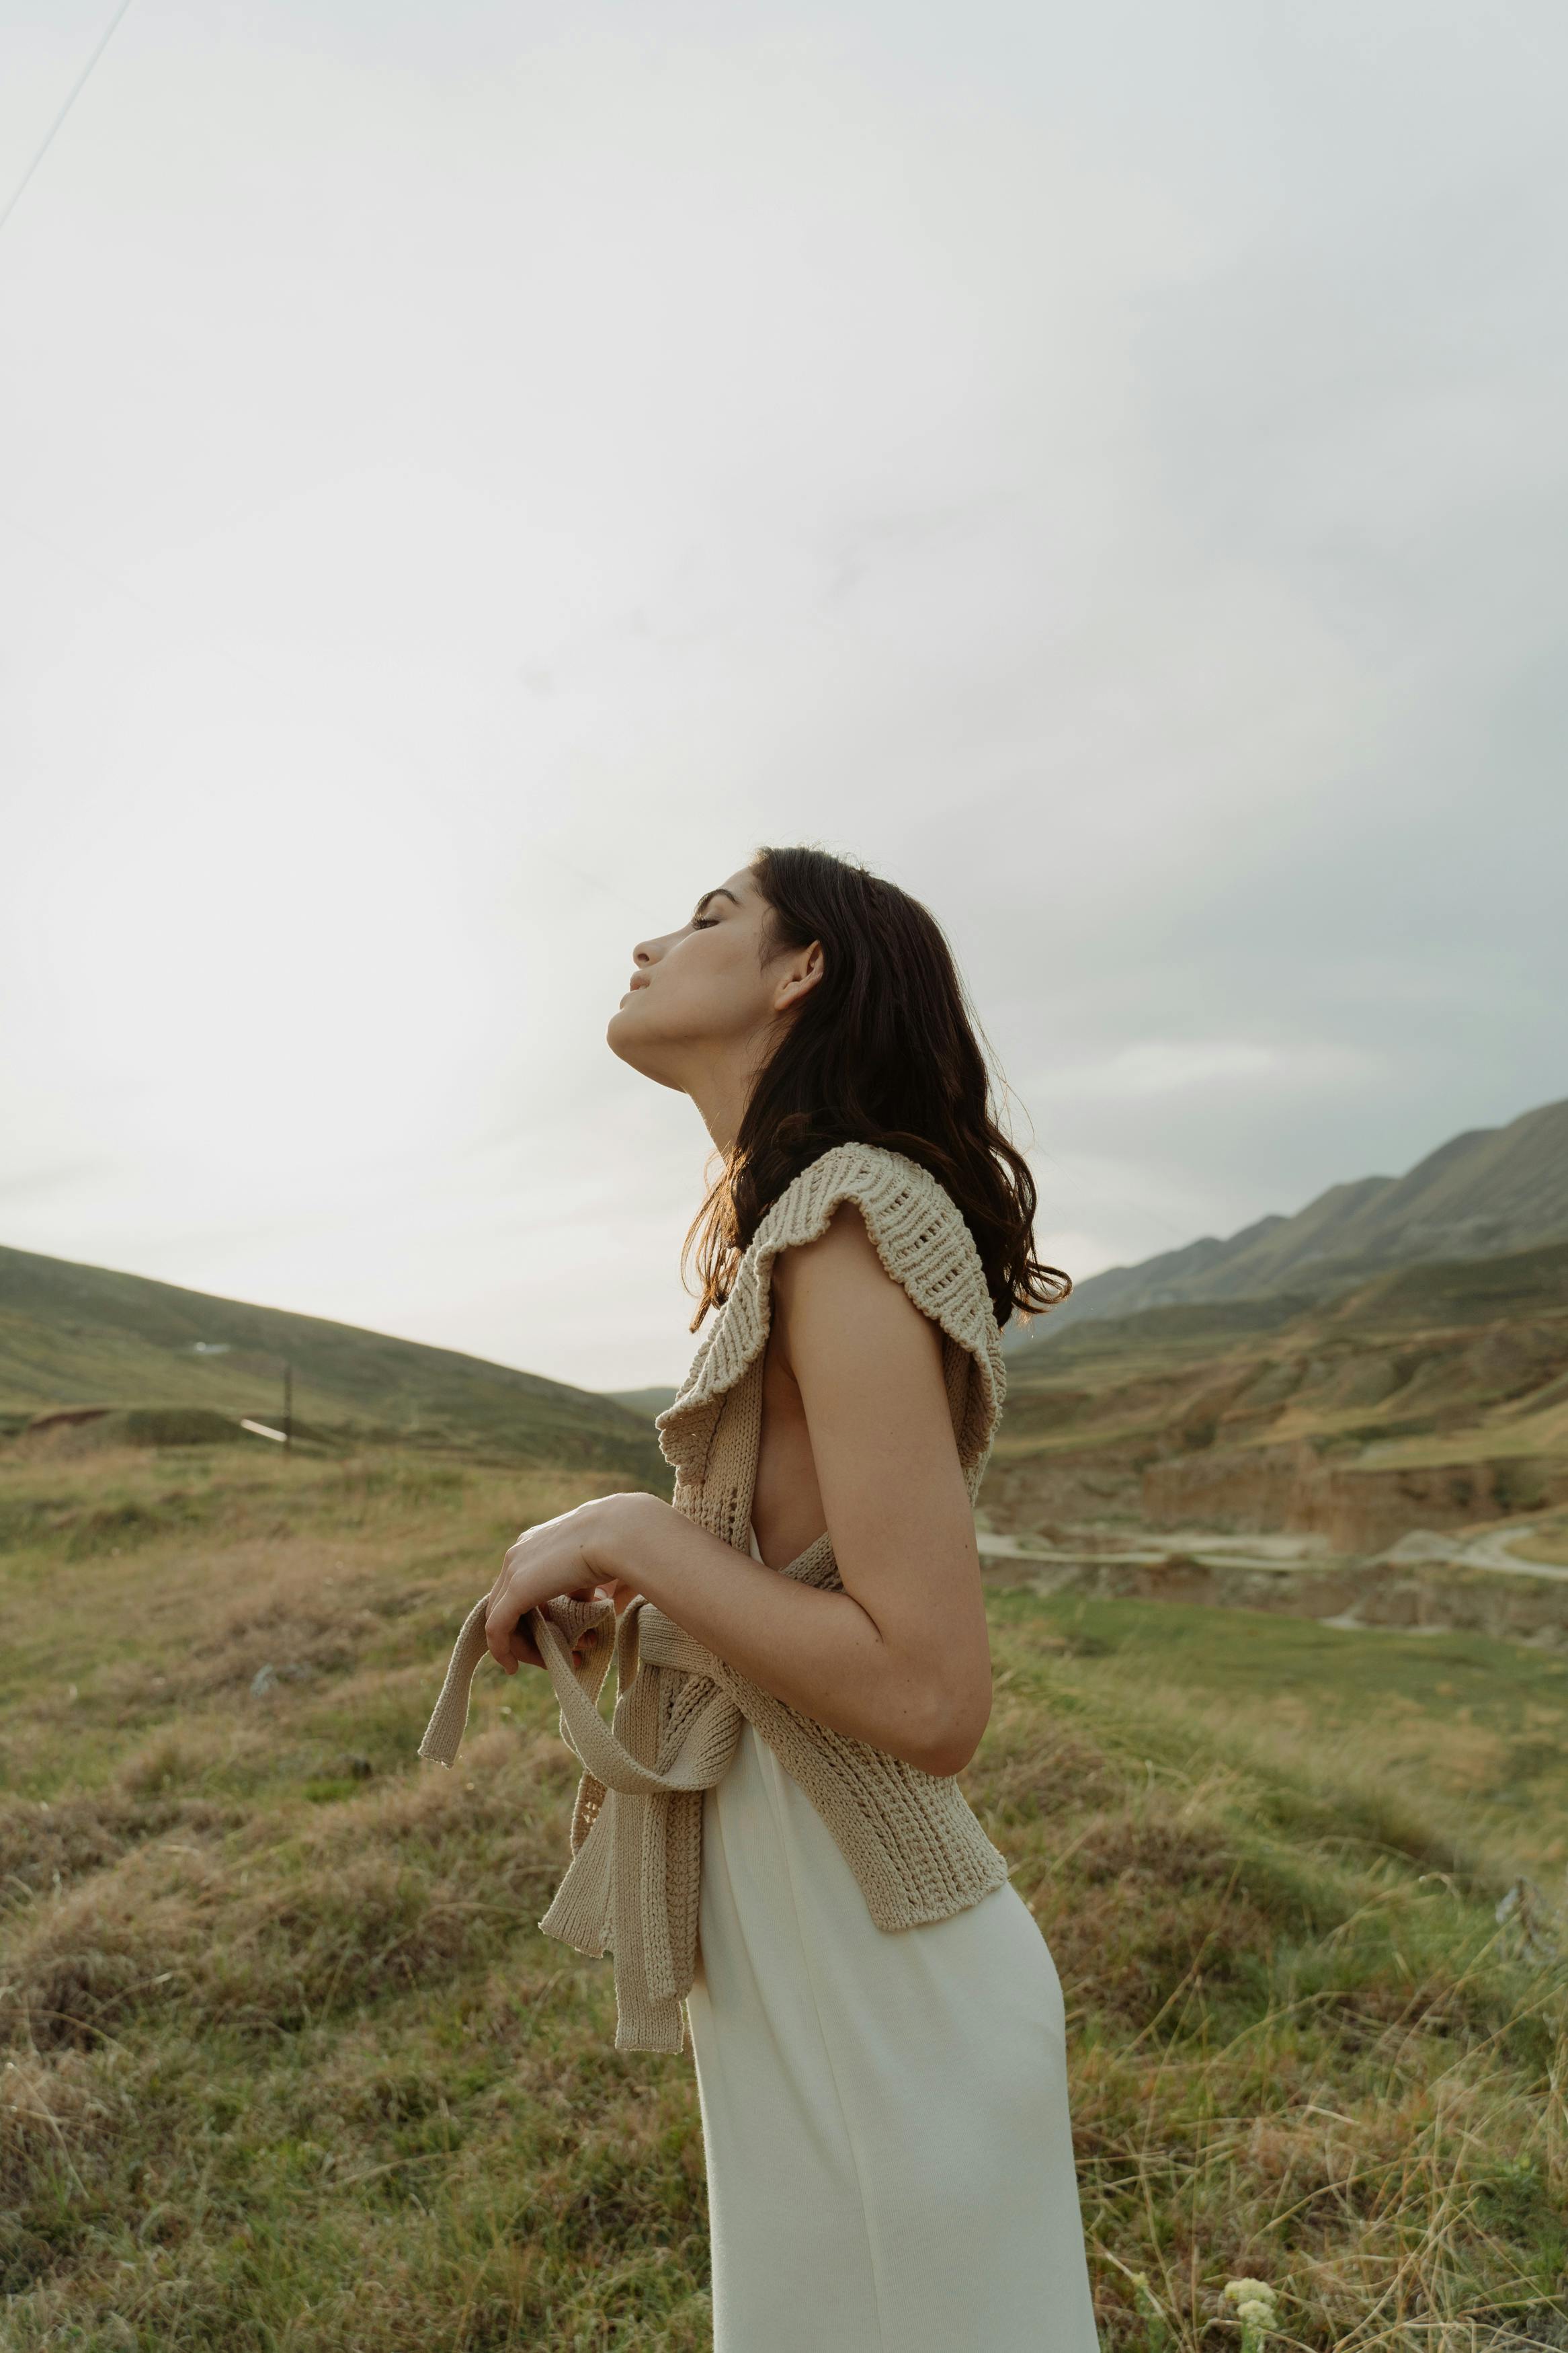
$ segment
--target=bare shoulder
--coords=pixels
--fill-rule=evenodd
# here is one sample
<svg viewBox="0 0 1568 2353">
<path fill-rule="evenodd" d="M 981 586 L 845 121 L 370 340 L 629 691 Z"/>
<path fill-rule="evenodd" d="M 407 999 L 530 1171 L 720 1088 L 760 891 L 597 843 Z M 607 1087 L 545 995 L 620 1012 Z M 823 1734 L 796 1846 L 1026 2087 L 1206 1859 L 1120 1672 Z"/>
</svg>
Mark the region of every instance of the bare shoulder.
<svg viewBox="0 0 1568 2353">
<path fill-rule="evenodd" d="M 823 1233 L 816 1240 L 784 1250 L 773 1264 L 773 1287 L 780 1321 L 792 1356 L 816 1342 L 840 1345 L 853 1338 L 856 1355 L 868 1344 L 880 1347 L 900 1338 L 922 1352 L 938 1345 L 937 1332 L 882 1262 L 858 1205 L 847 1201 L 837 1208 Z"/>
<path fill-rule="evenodd" d="M 795 1244 L 782 1251 L 774 1262 L 772 1280 L 775 1293 L 789 1303 L 804 1294 L 827 1295 L 847 1287 L 892 1283 L 880 1260 L 858 1205 L 847 1200 L 837 1206 L 822 1234 L 811 1241 Z"/>
</svg>

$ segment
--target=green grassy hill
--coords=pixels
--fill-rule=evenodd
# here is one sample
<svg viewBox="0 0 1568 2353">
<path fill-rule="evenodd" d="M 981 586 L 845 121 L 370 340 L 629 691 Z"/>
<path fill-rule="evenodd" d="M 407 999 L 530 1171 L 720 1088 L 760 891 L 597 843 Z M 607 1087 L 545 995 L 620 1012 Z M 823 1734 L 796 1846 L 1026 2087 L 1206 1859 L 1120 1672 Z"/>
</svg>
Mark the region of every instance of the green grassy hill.
<svg viewBox="0 0 1568 2353">
<path fill-rule="evenodd" d="M 566 1855 L 573 1776 L 543 1678 L 482 1672 L 459 1768 L 420 1767 L 414 1755 L 456 1624 L 518 1528 L 613 1482 L 605 1475 L 498 1467 L 385 1450 L 353 1459 L 112 1450 L 67 1461 L 27 1438 L 0 1448 L 0 2332 L 9 2353 L 707 2353 L 710 2339 L 700 2119 L 689 2060 L 615 2052 L 610 1975 L 536 1930 Z M 1521 1647 L 1354 1633 L 1229 1613 L 1047 1599 L 1023 1588 L 992 1593 L 996 1707 L 967 1787 L 1055 1953 L 1065 1988 L 1078 2164 L 1104 2353 L 1208 2353 L 1238 2341 L 1225 2281 L 1255 2275 L 1278 2290 L 1284 2346 L 1336 2353 L 1511 2353 L 1566 2346 L 1568 2006 L 1552 1905 L 1568 1846 L 1568 1662 Z"/>
<path fill-rule="evenodd" d="M 637 1389 L 606 1392 L 616 1402 L 642 1417 L 651 1419 L 673 1403 L 678 1392 L 673 1387 L 655 1386 Z"/>
<path fill-rule="evenodd" d="M 668 1475 L 645 1417 L 602 1396 L 479 1359 L 311 1317 L 210 1296 L 147 1279 L 0 1248 L 0 1428 L 18 1429 L 37 1415 L 64 1408 L 103 1406 L 279 1420 L 283 1363 L 293 1367 L 295 1415 L 305 1430 L 332 1442 L 396 1442 L 463 1448 L 498 1459 L 619 1469 L 640 1483 L 666 1484 Z M 120 1423 L 118 1434 L 174 1437 L 178 1426 Z"/>
<path fill-rule="evenodd" d="M 1396 1269 L 1322 1303 L 1290 1295 L 1164 1305 L 1125 1317 L 1070 1324 L 1009 1363 L 1010 1394 L 984 1500 L 1005 1528 L 1109 1517 L 1234 1528 L 1321 1530 L 1346 1551 L 1373 1550 L 1415 1527 L 1444 1528 L 1568 1502 L 1568 1242 L 1507 1255 Z"/>
</svg>

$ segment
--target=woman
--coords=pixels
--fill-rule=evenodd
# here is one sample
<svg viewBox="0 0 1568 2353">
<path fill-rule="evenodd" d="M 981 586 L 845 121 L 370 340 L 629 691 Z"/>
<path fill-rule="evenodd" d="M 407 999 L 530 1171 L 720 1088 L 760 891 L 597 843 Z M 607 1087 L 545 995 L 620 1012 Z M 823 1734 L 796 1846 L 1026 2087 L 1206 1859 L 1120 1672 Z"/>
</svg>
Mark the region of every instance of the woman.
<svg viewBox="0 0 1568 2353">
<path fill-rule="evenodd" d="M 1001 1408 L 1000 1324 L 1061 1296 L 1067 1282 L 1033 1255 L 1033 1181 L 993 1121 L 985 1067 L 946 942 L 929 913 L 897 889 L 815 849 L 768 849 L 703 897 L 680 930 L 640 944 L 607 1041 L 632 1068 L 692 1097 L 724 1165 L 693 1232 L 710 1328 L 683 1388 L 658 1426 L 677 1478 L 673 1507 L 645 1493 L 602 1497 L 523 1535 L 461 1634 L 424 1752 L 453 1759 L 477 1660 L 549 1668 L 583 1774 L 569 1870 L 543 1926 L 584 1950 L 614 1949 L 622 2046 L 694 2049 L 710 2178 L 716 2353 L 1091 2353 L 1096 2344 L 1068 2123 L 1062 1993 L 1047 1946 L 952 1779 L 973 1755 L 990 1710 L 990 1664 L 972 1508 Z M 614 1651 L 619 1687 L 613 1729 L 594 1704 Z"/>
</svg>

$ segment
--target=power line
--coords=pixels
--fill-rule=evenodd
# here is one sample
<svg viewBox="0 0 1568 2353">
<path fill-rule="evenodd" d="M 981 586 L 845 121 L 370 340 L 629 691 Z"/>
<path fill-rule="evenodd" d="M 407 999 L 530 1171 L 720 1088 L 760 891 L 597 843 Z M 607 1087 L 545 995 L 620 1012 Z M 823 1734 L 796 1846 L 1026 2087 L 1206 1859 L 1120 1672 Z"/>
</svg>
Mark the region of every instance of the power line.
<svg viewBox="0 0 1568 2353">
<path fill-rule="evenodd" d="M 4 228 L 133 2 L 122 0 L 68 94 L 44 138 L 0 213 L 0 230 Z M 80 556 L 48 541 L 43 535 L 8 517 L 5 519 L 62 558 L 98 576 L 110 588 L 165 623 L 170 617 L 145 596 Z M 582 870 L 558 851 L 535 843 L 530 848 L 587 888 L 616 901 L 640 917 L 645 911 L 601 877 Z M 207 639 L 209 647 L 244 673 L 274 690 L 277 682 L 217 640 Z M 387 746 L 378 745 L 356 731 L 343 730 L 382 758 L 395 758 Z"/>
<path fill-rule="evenodd" d="M 40 164 L 117 29 L 132 5 L 132 0 L 121 0 L 120 5 L 70 90 L 44 139 L 0 214 L 0 230 L 4 227 L 29 182 Z"/>
</svg>

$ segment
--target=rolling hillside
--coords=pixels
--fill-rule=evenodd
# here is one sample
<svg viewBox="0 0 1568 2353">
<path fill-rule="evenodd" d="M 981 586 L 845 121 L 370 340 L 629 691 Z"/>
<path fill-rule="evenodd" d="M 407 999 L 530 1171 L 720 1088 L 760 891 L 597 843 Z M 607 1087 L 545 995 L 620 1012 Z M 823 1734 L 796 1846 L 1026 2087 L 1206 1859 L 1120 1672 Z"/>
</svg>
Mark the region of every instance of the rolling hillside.
<svg viewBox="0 0 1568 2353">
<path fill-rule="evenodd" d="M 620 1405 L 642 1418 L 651 1419 L 673 1403 L 678 1393 L 674 1387 L 655 1386 L 637 1389 L 605 1392 Z"/>
<path fill-rule="evenodd" d="M 1010 1365 L 1010 1396 L 984 1498 L 999 1528 L 1108 1519 L 1222 1529 L 1318 1531 L 1343 1552 L 1372 1552 L 1410 1531 L 1476 1525 L 1568 1503 L 1568 1241 L 1505 1256 L 1396 1269 L 1324 1302 L 1292 1295 L 1160 1305 L 1120 1318 L 1087 1318 Z"/>
<path fill-rule="evenodd" d="M 1481 1259 L 1568 1237 L 1568 1100 L 1531 1111 L 1501 1129 L 1472 1131 L 1452 1138 L 1400 1178 L 1375 1176 L 1332 1187 L 1294 1216 L 1268 1216 L 1225 1240 L 1208 1237 L 1130 1267 L 1112 1268 L 1080 1283 L 1062 1309 L 1006 1337 L 1005 1349 L 1014 1358 L 1059 1343 L 1068 1325 L 1184 1303 L 1250 1299 L 1285 1293 L 1320 1298 L 1347 1290 L 1384 1269 L 1426 1261 Z"/>
<path fill-rule="evenodd" d="M 296 1424 L 324 1441 L 436 1443 L 490 1459 L 604 1469 L 663 1489 L 668 1478 L 646 1417 L 609 1398 L 510 1367 L 315 1318 L 224 1299 L 132 1275 L 0 1248 L 0 1430 L 18 1430 L 41 1415 L 79 1406 L 141 1409 L 144 1419 L 121 1433 L 159 1435 L 147 1411 L 186 1409 L 183 1435 L 217 1427 L 200 1417 L 279 1419 L 283 1363 L 292 1366 Z"/>
</svg>

